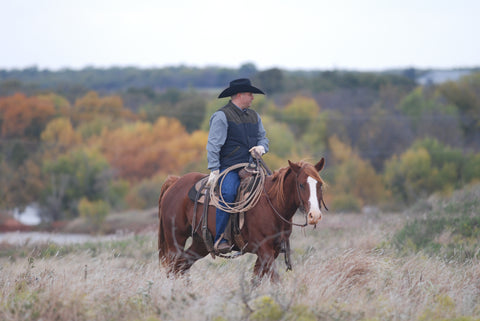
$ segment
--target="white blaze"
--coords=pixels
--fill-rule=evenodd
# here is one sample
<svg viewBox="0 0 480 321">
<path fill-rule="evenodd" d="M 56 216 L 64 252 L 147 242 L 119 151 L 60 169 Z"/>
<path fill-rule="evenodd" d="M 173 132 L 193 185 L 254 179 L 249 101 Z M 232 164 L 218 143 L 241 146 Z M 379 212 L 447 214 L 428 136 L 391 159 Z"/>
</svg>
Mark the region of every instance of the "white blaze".
<svg viewBox="0 0 480 321">
<path fill-rule="evenodd" d="M 308 214 L 309 222 L 311 224 L 315 224 L 320 220 L 322 215 L 321 210 L 319 206 L 319 202 L 317 196 L 317 190 L 316 186 L 318 183 L 316 180 L 309 176 L 307 180 L 309 186 L 310 192 L 309 200 L 310 210 Z"/>
</svg>

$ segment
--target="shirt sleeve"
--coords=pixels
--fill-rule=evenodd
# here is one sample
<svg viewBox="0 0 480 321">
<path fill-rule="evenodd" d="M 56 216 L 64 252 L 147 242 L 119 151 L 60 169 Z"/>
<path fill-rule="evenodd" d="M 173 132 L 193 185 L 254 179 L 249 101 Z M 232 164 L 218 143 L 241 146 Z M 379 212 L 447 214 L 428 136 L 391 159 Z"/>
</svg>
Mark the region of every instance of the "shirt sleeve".
<svg viewBox="0 0 480 321">
<path fill-rule="evenodd" d="M 207 150 L 208 170 L 215 170 L 220 168 L 220 151 L 226 140 L 227 135 L 228 125 L 225 113 L 221 111 L 217 111 L 211 116 L 210 121 L 210 127 L 208 139 L 206 148 Z"/>
<path fill-rule="evenodd" d="M 260 117 L 257 112 L 258 120 L 258 127 L 259 131 L 258 132 L 257 145 L 260 145 L 264 147 L 265 149 L 265 153 L 269 151 L 269 141 L 267 137 L 266 136 L 266 132 L 263 125 Z"/>
</svg>

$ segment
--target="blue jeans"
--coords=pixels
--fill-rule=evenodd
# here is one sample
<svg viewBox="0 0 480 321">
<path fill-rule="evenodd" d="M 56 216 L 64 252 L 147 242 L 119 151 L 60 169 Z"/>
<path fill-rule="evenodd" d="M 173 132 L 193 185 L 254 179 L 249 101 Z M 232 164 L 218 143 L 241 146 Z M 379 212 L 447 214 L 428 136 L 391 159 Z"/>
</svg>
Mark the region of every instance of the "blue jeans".
<svg viewBox="0 0 480 321">
<path fill-rule="evenodd" d="M 233 203 L 235 200 L 240 182 L 240 179 L 238 173 L 239 169 L 234 171 L 230 171 L 223 179 L 221 193 L 225 202 L 229 203 Z M 228 223 L 230 213 L 224 211 L 217 208 L 216 211 L 216 233 L 214 243 L 215 244 L 220 237 L 220 236 L 224 231 Z M 220 171 L 223 172 L 224 170 Z"/>
</svg>

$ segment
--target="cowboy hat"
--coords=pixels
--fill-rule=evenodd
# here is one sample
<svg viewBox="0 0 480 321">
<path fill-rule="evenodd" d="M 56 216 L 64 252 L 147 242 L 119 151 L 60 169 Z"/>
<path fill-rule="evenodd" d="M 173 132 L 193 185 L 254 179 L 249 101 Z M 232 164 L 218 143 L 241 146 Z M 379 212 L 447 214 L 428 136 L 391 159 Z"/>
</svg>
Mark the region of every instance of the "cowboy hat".
<svg viewBox="0 0 480 321">
<path fill-rule="evenodd" d="M 230 97 L 231 96 L 238 93 L 247 92 L 259 94 L 264 94 L 264 92 L 256 87 L 252 86 L 250 80 L 246 78 L 240 78 L 242 79 L 237 79 L 230 82 L 230 86 L 221 92 L 218 98 Z"/>
</svg>

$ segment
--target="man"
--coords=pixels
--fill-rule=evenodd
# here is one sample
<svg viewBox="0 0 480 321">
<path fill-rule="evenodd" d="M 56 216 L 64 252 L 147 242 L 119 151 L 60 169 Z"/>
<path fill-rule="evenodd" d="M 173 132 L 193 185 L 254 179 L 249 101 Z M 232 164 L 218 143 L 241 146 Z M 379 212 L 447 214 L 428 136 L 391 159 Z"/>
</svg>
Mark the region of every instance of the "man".
<svg viewBox="0 0 480 321">
<path fill-rule="evenodd" d="M 237 79 L 230 82 L 230 86 L 221 92 L 218 98 L 231 97 L 230 101 L 211 116 L 209 135 L 207 145 L 208 169 L 211 170 L 207 185 L 211 186 L 217 179 L 220 173 L 232 166 L 241 163 L 248 163 L 252 157 L 259 157 L 268 151 L 268 140 L 261 119 L 257 113 L 249 108 L 254 98 L 253 94 L 265 94 L 261 90 L 251 85 L 250 79 Z M 226 253 L 230 251 L 227 241 L 222 238 L 225 229 L 229 218 L 229 214 L 217 208 L 216 213 L 216 221 L 215 250 L 219 253 Z M 221 192 L 225 201 L 231 203 L 235 201 L 238 187 L 240 183 L 239 170 L 231 171 L 224 177 Z"/>
</svg>

